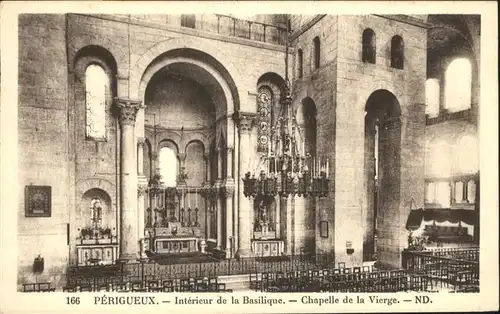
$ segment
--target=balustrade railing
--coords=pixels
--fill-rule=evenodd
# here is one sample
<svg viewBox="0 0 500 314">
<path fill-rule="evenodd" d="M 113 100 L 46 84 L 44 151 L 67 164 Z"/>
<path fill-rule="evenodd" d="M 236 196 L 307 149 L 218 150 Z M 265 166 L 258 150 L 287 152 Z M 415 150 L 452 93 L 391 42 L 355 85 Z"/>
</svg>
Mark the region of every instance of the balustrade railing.
<svg viewBox="0 0 500 314">
<path fill-rule="evenodd" d="M 161 280 L 200 277 L 214 277 L 230 275 L 240 275 L 261 272 L 285 272 L 315 270 L 334 266 L 334 256 L 331 254 L 323 254 L 321 255 L 303 255 L 285 256 L 270 258 L 261 258 L 257 257 L 236 259 L 219 260 L 176 264 L 170 264 L 164 265 L 152 260 L 142 260 L 113 265 L 106 265 L 83 267 L 70 267 L 67 273 L 68 277 L 67 280 L 70 285 L 76 281 L 85 278 L 94 281 L 99 281 L 99 278 L 113 276 L 118 282 L 130 282 L 139 281 L 144 283 L 149 280 Z"/>
<path fill-rule="evenodd" d="M 193 19 L 184 24 L 181 22 L 182 18 L 178 16 L 152 15 L 132 15 L 137 20 L 142 20 L 159 24 L 176 25 L 180 25 L 186 28 L 190 28 L 208 32 L 216 33 L 233 37 L 242 38 L 255 41 L 264 42 L 276 45 L 285 45 L 286 41 L 286 28 L 276 25 L 238 18 L 233 16 L 220 14 L 204 14 L 189 17 Z"/>
<path fill-rule="evenodd" d="M 216 14 L 217 20 L 217 32 L 221 34 L 237 37 L 280 45 L 285 45 L 286 41 L 286 28 L 259 22 L 240 19 L 226 15 Z"/>
</svg>

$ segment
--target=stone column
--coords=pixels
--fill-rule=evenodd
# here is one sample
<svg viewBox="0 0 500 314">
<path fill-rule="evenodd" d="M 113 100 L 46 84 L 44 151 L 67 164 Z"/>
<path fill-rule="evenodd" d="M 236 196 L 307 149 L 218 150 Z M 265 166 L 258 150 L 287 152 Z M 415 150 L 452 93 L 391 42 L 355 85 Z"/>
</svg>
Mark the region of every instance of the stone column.
<svg viewBox="0 0 500 314">
<path fill-rule="evenodd" d="M 137 236 L 139 240 L 140 246 L 140 258 L 145 258 L 147 257 L 143 248 L 144 248 L 145 227 L 145 196 L 148 185 L 146 180 L 145 182 L 139 178 L 138 187 L 138 213 L 137 217 L 138 229 L 137 227 L 138 234 Z"/>
<path fill-rule="evenodd" d="M 456 188 L 455 183 L 452 179 L 449 183 L 450 189 L 450 206 L 456 204 L 455 196 L 456 192 Z M 424 194 L 427 196 L 427 193 Z"/>
<path fill-rule="evenodd" d="M 211 157 L 209 153 L 205 153 L 204 156 L 205 165 L 206 171 L 205 182 L 205 186 L 210 186 L 211 174 L 210 159 Z"/>
<path fill-rule="evenodd" d="M 223 195 L 225 199 L 226 217 L 226 258 L 230 258 L 234 255 L 231 238 L 233 237 L 233 200 L 235 187 L 234 186 L 234 179 L 232 182 L 226 181 L 223 191 Z"/>
<path fill-rule="evenodd" d="M 137 219 L 138 215 L 137 210 L 137 170 L 135 158 L 136 146 L 134 132 L 136 116 L 139 109 L 143 107 L 141 101 L 122 98 L 115 98 L 116 105 L 119 110 L 119 118 L 121 130 L 121 170 L 120 174 L 121 184 L 121 192 L 120 205 L 121 209 L 120 234 L 120 259 L 125 259 L 129 260 L 136 259 L 140 251 L 139 246 Z"/>
<path fill-rule="evenodd" d="M 463 184 L 462 189 L 463 187 L 462 198 L 462 202 L 465 203 L 469 203 L 468 196 L 468 182 L 467 180 L 463 180 L 462 182 Z"/>
<path fill-rule="evenodd" d="M 138 200 L 137 198 L 138 206 L 138 227 L 137 229 L 138 233 L 138 237 L 140 244 L 140 257 L 145 258 L 147 257 L 144 251 L 145 223 L 145 196 L 147 189 L 148 185 L 148 181 L 144 173 L 144 166 L 143 161 L 145 138 L 140 136 L 137 140 L 137 164 L 138 186 Z"/>
<path fill-rule="evenodd" d="M 275 227 L 276 237 L 279 238 L 280 236 L 281 215 L 280 208 L 281 210 L 280 203 L 280 197 L 276 197 L 275 200 Z"/>
<path fill-rule="evenodd" d="M 232 167 L 233 163 L 233 148 L 227 147 L 225 151 L 226 165 L 226 177 L 224 180 L 223 200 L 225 203 L 225 209 L 226 217 L 225 215 L 226 227 L 225 233 L 226 253 L 226 258 L 233 257 L 233 250 L 231 237 L 232 239 L 233 235 L 233 201 L 235 186 L 234 188 L 235 183 L 232 175 L 233 171 Z"/>
<path fill-rule="evenodd" d="M 244 178 L 246 172 L 250 171 L 249 156 L 252 156 L 251 135 L 255 114 L 251 114 L 238 112 L 234 117 L 234 119 L 237 124 L 239 135 L 239 167 L 240 171 L 237 183 L 239 187 L 238 210 L 238 256 L 243 257 L 251 255 L 251 240 L 253 232 L 253 222 L 252 218 L 253 202 L 254 201 L 244 195 L 243 183 L 242 179 Z"/>
<path fill-rule="evenodd" d="M 222 183 L 222 152 L 220 148 L 217 148 L 217 163 L 218 161 L 217 174 L 218 172 L 216 183 L 215 181 L 216 197 L 216 203 L 217 233 L 217 240 L 216 249 L 220 250 L 222 247 L 222 200 L 221 202 L 222 197 L 221 193 Z"/>
</svg>

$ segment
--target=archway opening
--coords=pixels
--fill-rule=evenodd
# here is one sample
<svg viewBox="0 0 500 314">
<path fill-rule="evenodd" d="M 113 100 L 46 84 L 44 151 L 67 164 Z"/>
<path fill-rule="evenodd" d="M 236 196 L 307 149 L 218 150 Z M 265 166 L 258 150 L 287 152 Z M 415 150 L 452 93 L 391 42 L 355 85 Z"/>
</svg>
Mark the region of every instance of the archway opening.
<svg viewBox="0 0 500 314">
<path fill-rule="evenodd" d="M 375 260 L 380 256 L 377 248 L 384 245 L 392 238 L 396 239 L 398 235 L 388 232 L 398 214 L 400 189 L 401 125 L 401 109 L 398 101 L 394 95 L 386 90 L 377 90 L 371 94 L 366 103 L 365 110 L 365 169 L 366 203 L 364 241 L 364 251 L 363 257 L 365 261 Z"/>
<path fill-rule="evenodd" d="M 213 228 L 216 213 L 202 195 L 204 186 L 212 183 L 218 178 L 219 167 L 224 167 L 227 162 L 219 163 L 217 158 L 225 158 L 225 154 L 217 155 L 217 151 L 211 144 L 217 132 L 224 128 L 223 121 L 217 120 L 218 117 L 228 112 L 229 105 L 233 106 L 232 100 L 228 95 L 228 88 L 220 84 L 220 77 L 215 77 L 209 67 L 200 66 L 200 61 L 191 62 L 188 58 L 180 57 L 174 62 L 168 62 L 151 76 L 145 89 L 145 130 L 147 140 L 151 145 L 150 159 L 144 162 L 152 167 L 150 182 L 157 178 L 160 186 L 159 196 L 150 199 L 146 207 L 146 225 L 150 228 L 166 228 L 168 234 L 198 238 L 217 239 L 217 228 Z M 160 245 L 150 248 L 158 253 L 185 253 L 200 249 L 189 243 L 184 247 L 175 246 L 174 242 L 162 241 Z"/>
</svg>

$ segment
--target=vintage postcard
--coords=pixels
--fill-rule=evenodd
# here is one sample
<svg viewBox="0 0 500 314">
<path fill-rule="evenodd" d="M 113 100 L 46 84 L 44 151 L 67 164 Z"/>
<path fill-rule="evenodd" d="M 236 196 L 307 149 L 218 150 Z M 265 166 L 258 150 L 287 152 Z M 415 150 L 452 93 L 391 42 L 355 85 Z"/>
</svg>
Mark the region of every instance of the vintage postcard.
<svg viewBox="0 0 500 314">
<path fill-rule="evenodd" d="M 493 2 L 108 2 L 2 2 L 1 6 L 1 268 L 0 313 L 65 312 L 215 312 L 219 313 L 324 312 L 400 312 L 473 311 L 498 309 L 498 109 L 497 4 Z"/>
</svg>

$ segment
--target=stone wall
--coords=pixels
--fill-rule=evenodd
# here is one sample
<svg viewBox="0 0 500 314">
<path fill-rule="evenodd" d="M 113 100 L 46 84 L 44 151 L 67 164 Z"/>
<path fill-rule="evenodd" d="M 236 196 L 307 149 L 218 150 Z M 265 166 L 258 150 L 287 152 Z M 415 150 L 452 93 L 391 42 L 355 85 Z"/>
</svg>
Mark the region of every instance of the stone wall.
<svg viewBox="0 0 500 314">
<path fill-rule="evenodd" d="M 425 122 L 424 107 L 424 94 L 426 55 L 426 30 L 409 24 L 370 15 L 371 16 L 339 16 L 339 25 L 337 47 L 336 125 L 335 162 L 335 243 L 334 247 L 337 261 L 344 261 L 356 264 L 362 261 L 362 246 L 366 220 L 366 188 L 364 184 L 364 153 L 364 112 L 367 99 L 375 91 L 382 89 L 391 92 L 397 99 L 401 107 L 401 154 L 399 199 L 395 200 L 399 205 L 399 209 L 391 213 L 384 223 L 379 225 L 380 233 L 378 249 L 378 261 L 398 267 L 400 258 L 400 250 L 405 244 L 404 228 L 411 198 L 419 204 L 423 204 L 424 195 L 423 186 L 423 144 Z M 376 34 L 376 64 L 361 63 L 362 44 L 361 46 L 362 33 L 365 28 L 372 28 Z M 404 70 L 390 68 L 390 48 L 391 38 L 395 35 L 401 35 L 405 44 Z M 349 241 L 354 251 L 353 256 L 345 253 Z"/>
<path fill-rule="evenodd" d="M 116 219 L 108 219 L 116 228 L 118 219 L 117 204 L 120 196 L 118 187 L 119 161 L 119 129 L 112 106 L 112 97 L 143 98 L 139 93 L 142 76 L 151 63 L 165 52 L 175 49 L 186 49 L 202 51 L 220 64 L 225 77 L 231 77 L 234 100 L 228 107 L 228 115 L 237 110 L 256 112 L 255 96 L 258 78 L 270 71 L 284 77 L 284 47 L 265 42 L 226 35 L 205 30 L 173 27 L 158 22 L 142 20 L 127 16 L 69 14 L 65 15 L 24 15 L 19 18 L 19 115 L 20 185 L 52 185 L 52 218 L 24 218 L 24 195 L 20 195 L 19 220 L 19 283 L 35 281 L 30 271 L 34 258 L 39 254 L 45 258 L 45 272 L 38 279 L 60 285 L 64 280 L 64 272 L 69 261 L 76 262 L 75 245 L 78 229 L 84 225 L 86 205 L 82 197 L 87 190 L 98 187 L 110 197 L 111 215 Z M 102 65 L 112 82 L 106 109 L 106 141 L 90 141 L 85 138 L 84 91 L 84 69 L 90 61 Z M 144 113 L 139 113 L 135 135 L 139 137 L 145 136 Z M 197 61 L 208 64 L 210 60 L 200 55 Z M 204 174 L 200 166 L 196 180 L 200 181 Z M 234 132 L 229 135 L 233 148 L 235 139 Z M 198 151 L 195 158 L 200 159 L 202 154 Z M 211 138 L 202 140 L 210 145 Z M 66 231 L 68 222 L 70 226 L 69 236 Z"/>
<path fill-rule="evenodd" d="M 19 19 L 19 122 L 18 126 L 19 142 L 19 181 L 20 189 L 18 215 L 18 279 L 19 283 L 52 281 L 57 284 L 64 279 L 65 268 L 68 262 L 68 250 L 66 230 L 71 214 L 68 206 L 69 200 L 69 170 L 72 164 L 68 150 L 68 114 L 67 71 L 65 67 L 67 60 L 65 45 L 66 34 L 65 27 L 66 19 L 64 15 L 21 15 Z M 52 196 L 51 217 L 37 218 L 25 217 L 25 205 L 24 190 L 26 185 L 44 185 L 51 186 Z M 37 254 L 44 258 L 44 272 L 37 276 L 32 272 L 33 262 Z"/>
<path fill-rule="evenodd" d="M 316 157 L 329 158 L 330 162 L 330 179 L 334 178 L 335 142 L 335 105 L 337 73 L 337 40 L 338 16 L 326 16 L 298 37 L 294 43 L 295 51 L 302 48 L 303 54 L 303 77 L 299 78 L 297 74 L 298 66 L 297 53 L 294 57 L 294 70 L 293 74 L 294 84 L 293 97 L 295 106 L 300 106 L 304 100 L 314 103 L 316 111 L 316 152 L 312 152 Z M 295 227 L 300 231 L 307 230 L 304 234 L 297 233 L 297 237 L 305 237 L 296 241 L 298 243 L 309 243 L 311 238 L 315 243 L 315 251 L 324 253 L 333 251 L 333 223 L 334 219 L 333 212 L 333 201 L 335 197 L 334 180 L 330 180 L 330 193 L 328 198 L 317 201 L 316 211 L 314 221 L 297 220 L 303 225 Z M 316 36 L 320 38 L 320 66 L 316 69 L 314 63 L 314 49 L 313 40 Z M 319 234 L 319 221 L 328 221 L 328 238 L 322 238 Z M 296 206 L 297 215 L 309 217 L 303 211 L 312 207 L 310 206 L 301 207 Z M 300 247 L 296 247 L 296 251 L 300 253 Z"/>
</svg>

